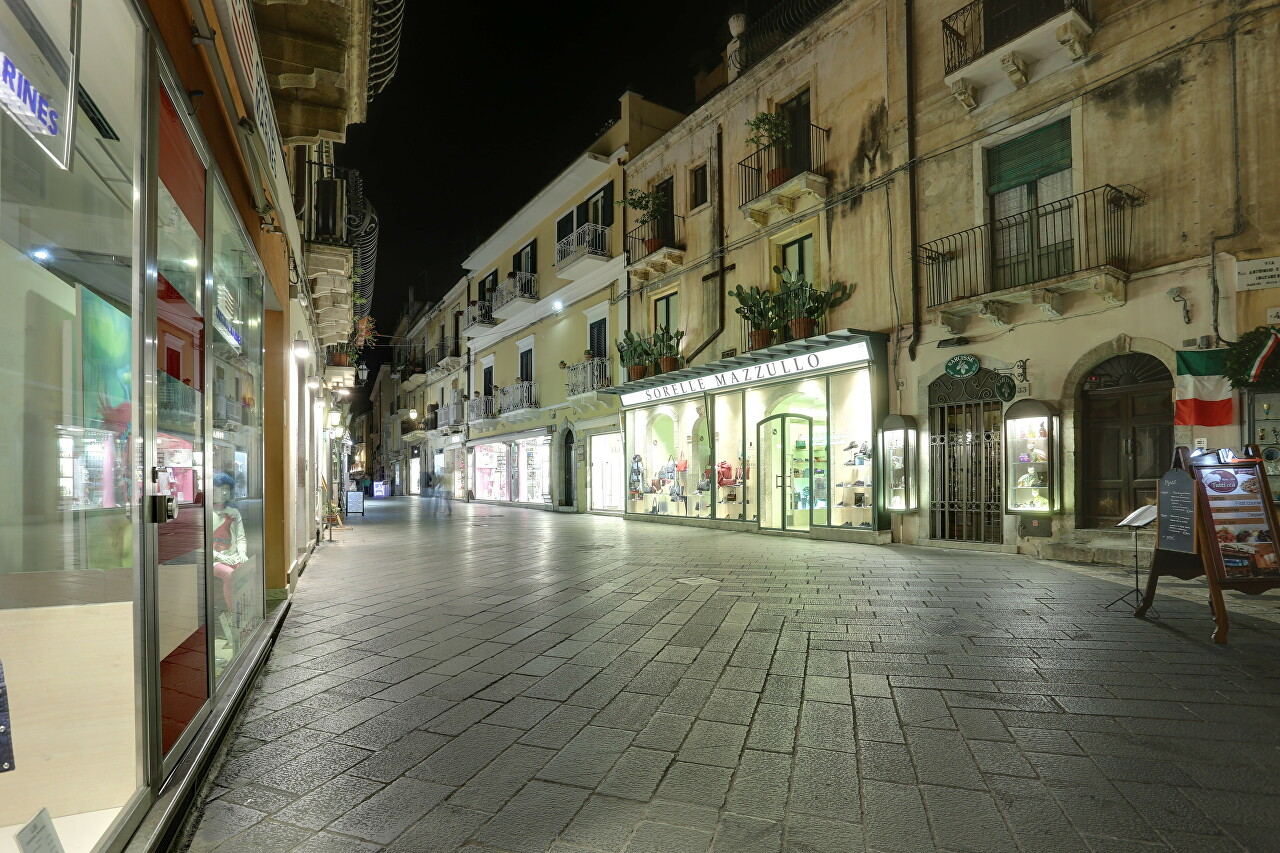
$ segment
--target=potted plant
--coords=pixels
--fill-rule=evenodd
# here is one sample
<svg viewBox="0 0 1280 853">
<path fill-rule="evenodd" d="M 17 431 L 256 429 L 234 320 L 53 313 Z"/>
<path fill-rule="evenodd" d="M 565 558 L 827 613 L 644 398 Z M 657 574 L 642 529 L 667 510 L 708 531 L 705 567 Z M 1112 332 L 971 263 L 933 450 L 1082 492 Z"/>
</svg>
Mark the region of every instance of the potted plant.
<svg viewBox="0 0 1280 853">
<path fill-rule="evenodd" d="M 752 350 L 767 347 L 772 341 L 774 332 L 783 324 L 779 312 L 778 295 L 771 291 L 763 290 L 753 285 L 749 291 L 739 285 L 731 293 L 741 304 L 734 310 L 746 320 L 750 327 L 749 338 L 749 345 Z"/>
<path fill-rule="evenodd" d="M 653 359 L 649 343 L 646 339 L 636 336 L 629 330 L 625 330 L 622 339 L 616 343 L 622 365 L 628 369 L 628 379 L 634 381 L 645 377 L 648 363 Z"/>
<path fill-rule="evenodd" d="M 643 191 L 637 188 L 631 188 L 625 198 L 614 203 L 629 208 L 637 212 L 636 224 L 641 227 L 657 222 L 668 210 L 668 199 L 666 195 L 655 190 Z M 652 253 L 663 246 L 664 239 L 657 228 L 649 230 L 651 235 L 644 239 L 645 253 Z"/>
<path fill-rule="evenodd" d="M 752 131 L 747 140 L 761 149 L 773 147 L 775 151 L 768 160 L 773 164 L 773 168 L 768 169 L 766 175 L 770 190 L 792 177 L 787 155 L 790 147 L 790 123 L 782 113 L 761 112 L 746 122 L 746 126 Z"/>
<path fill-rule="evenodd" d="M 663 373 L 675 370 L 679 367 L 679 342 L 685 335 L 684 331 L 678 330 L 673 333 L 667 326 L 663 325 L 658 327 L 652 339 L 652 356 L 657 359 L 659 372 Z"/>
<path fill-rule="evenodd" d="M 780 276 L 785 289 L 778 297 L 785 307 L 788 331 L 793 340 L 811 337 L 815 334 L 817 323 L 833 309 L 847 301 L 854 290 L 842 282 L 835 282 L 825 291 L 812 287 L 802 274 L 776 266 L 772 270 Z"/>
</svg>

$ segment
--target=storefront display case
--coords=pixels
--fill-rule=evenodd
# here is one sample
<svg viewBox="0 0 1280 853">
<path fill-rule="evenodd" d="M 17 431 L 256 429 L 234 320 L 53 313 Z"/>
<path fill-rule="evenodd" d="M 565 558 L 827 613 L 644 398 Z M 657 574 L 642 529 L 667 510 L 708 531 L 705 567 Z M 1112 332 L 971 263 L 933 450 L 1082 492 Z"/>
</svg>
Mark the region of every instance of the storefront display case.
<svg viewBox="0 0 1280 853">
<path fill-rule="evenodd" d="M 1273 484 L 1272 502 L 1280 504 L 1280 442 L 1280 391 L 1264 391 L 1251 389 L 1246 391 L 1246 414 L 1245 433 L 1241 444 L 1255 444 L 1259 447 L 1264 467 Z"/>
<path fill-rule="evenodd" d="M 1021 400 L 1009 406 L 1005 412 L 1006 511 L 1015 514 L 1051 514 L 1057 511 L 1055 473 L 1057 469 L 1057 409 L 1050 404 L 1036 400 Z"/>
<path fill-rule="evenodd" d="M 913 417 L 899 415 L 889 415 L 882 424 L 881 445 L 883 481 L 884 485 L 883 498 L 884 508 L 890 512 L 913 512 L 917 509 L 916 486 L 916 464 L 917 424 Z"/>
</svg>

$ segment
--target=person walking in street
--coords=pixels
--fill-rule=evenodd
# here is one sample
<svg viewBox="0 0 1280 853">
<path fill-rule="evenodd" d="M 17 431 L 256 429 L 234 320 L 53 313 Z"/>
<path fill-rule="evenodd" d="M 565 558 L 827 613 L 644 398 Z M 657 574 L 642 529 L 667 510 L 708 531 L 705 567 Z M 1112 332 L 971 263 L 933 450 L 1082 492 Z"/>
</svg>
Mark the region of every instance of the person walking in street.
<svg viewBox="0 0 1280 853">
<path fill-rule="evenodd" d="M 434 500 L 432 514 L 435 515 L 440 513 L 442 509 L 447 510 L 447 515 L 452 516 L 452 505 L 447 487 L 448 480 L 445 470 L 433 474 Z"/>
</svg>

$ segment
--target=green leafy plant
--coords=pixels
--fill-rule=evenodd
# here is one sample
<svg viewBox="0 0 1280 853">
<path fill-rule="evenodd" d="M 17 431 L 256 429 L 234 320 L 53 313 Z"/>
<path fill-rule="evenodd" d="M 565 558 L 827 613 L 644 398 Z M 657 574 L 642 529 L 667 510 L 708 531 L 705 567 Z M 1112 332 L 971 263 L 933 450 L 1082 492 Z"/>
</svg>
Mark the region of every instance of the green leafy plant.
<svg viewBox="0 0 1280 853">
<path fill-rule="evenodd" d="M 625 330 L 621 340 L 616 343 L 620 358 L 623 367 L 646 365 L 655 359 L 653 355 L 649 340 L 638 336 L 629 330 Z"/>
<path fill-rule="evenodd" d="M 666 194 L 656 191 L 643 191 L 637 188 L 633 188 L 628 191 L 626 198 L 616 201 L 615 204 L 633 209 L 638 214 L 636 220 L 637 225 L 645 225 L 658 219 L 668 212 L 669 200 Z"/>
<path fill-rule="evenodd" d="M 681 330 L 673 332 L 665 325 L 659 325 L 652 338 L 652 350 L 653 358 L 679 358 L 679 342 L 685 336 L 685 332 Z"/>
<path fill-rule="evenodd" d="M 765 290 L 753 285 L 748 291 L 739 284 L 731 294 L 741 303 L 734 311 L 745 319 L 753 331 L 775 331 L 785 323 L 785 318 L 781 316 L 778 295 L 772 291 Z"/>
<path fill-rule="evenodd" d="M 751 134 L 747 137 L 747 141 L 761 148 L 776 144 L 783 149 L 790 147 L 790 123 L 782 113 L 762 112 L 746 122 L 746 126 L 751 130 Z"/>
<path fill-rule="evenodd" d="M 1262 349 L 1270 343 L 1273 328 L 1280 333 L 1280 327 L 1267 326 L 1263 325 L 1243 334 L 1236 343 L 1230 346 L 1225 357 L 1224 373 L 1233 388 L 1255 388 L 1269 390 L 1280 389 L 1280 358 L 1275 354 L 1263 362 L 1256 382 L 1252 380 L 1251 373 L 1253 365 Z"/>
<path fill-rule="evenodd" d="M 835 282 L 826 290 L 814 288 L 803 275 L 786 268 L 774 266 L 772 271 L 779 276 L 785 289 L 780 295 L 780 301 L 785 302 L 785 312 L 789 319 L 807 318 L 815 320 L 820 320 L 834 309 L 850 299 L 856 285 L 851 287 L 842 282 Z"/>
</svg>

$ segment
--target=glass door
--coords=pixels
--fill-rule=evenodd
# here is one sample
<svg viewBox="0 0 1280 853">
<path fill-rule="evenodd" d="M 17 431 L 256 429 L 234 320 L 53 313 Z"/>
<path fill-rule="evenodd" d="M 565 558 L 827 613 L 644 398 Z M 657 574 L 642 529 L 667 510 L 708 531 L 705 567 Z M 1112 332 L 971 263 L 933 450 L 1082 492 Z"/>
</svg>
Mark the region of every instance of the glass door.
<svg viewBox="0 0 1280 853">
<path fill-rule="evenodd" d="M 210 692 L 208 634 L 206 629 L 205 408 L 205 293 L 207 262 L 203 237 L 206 220 L 206 169 L 184 128 L 175 105 L 161 87 L 159 110 L 159 153 L 155 211 L 156 267 L 151 335 L 155 346 L 155 465 L 151 478 L 154 493 L 162 498 L 155 514 L 157 543 L 156 564 L 161 742 L 164 755 L 172 754 L 206 707 Z"/>
<path fill-rule="evenodd" d="M 819 498 L 814 489 L 813 450 L 813 429 L 811 419 L 805 416 L 782 414 L 762 420 L 757 426 L 759 481 L 758 508 L 760 529 L 808 531 L 811 525 L 814 504 Z"/>
</svg>

